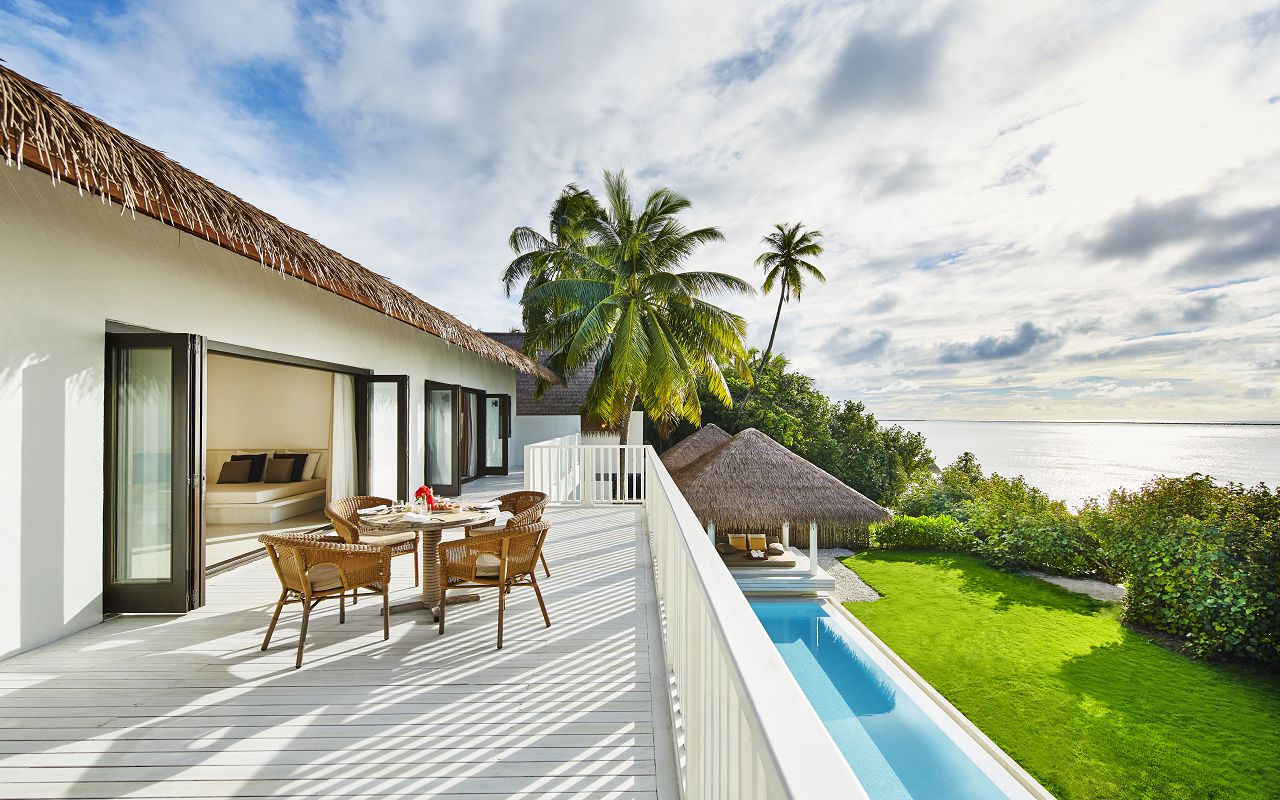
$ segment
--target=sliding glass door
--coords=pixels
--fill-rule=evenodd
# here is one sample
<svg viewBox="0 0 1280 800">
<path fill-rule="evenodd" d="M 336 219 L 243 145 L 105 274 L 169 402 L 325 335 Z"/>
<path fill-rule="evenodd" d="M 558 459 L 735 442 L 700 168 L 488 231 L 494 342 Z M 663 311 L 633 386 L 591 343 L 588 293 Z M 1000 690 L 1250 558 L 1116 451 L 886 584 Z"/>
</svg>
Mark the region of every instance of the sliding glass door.
<svg viewBox="0 0 1280 800">
<path fill-rule="evenodd" d="M 104 491 L 104 610 L 108 613 L 184 613 L 203 604 L 204 389 L 205 345 L 203 337 L 184 334 L 107 334 L 107 362 L 106 455 Z"/>
<path fill-rule="evenodd" d="M 409 492 L 409 397 L 409 379 L 407 375 L 371 375 L 357 377 L 357 438 L 360 493 L 398 500 L 407 499 Z"/>
</svg>

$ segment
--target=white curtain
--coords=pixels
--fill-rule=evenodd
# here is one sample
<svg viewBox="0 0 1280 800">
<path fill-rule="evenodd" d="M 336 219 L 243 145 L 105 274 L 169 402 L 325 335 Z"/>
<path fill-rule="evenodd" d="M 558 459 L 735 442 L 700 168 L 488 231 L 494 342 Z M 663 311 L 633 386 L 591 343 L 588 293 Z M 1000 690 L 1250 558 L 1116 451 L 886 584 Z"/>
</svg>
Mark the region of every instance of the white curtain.
<svg viewBox="0 0 1280 800">
<path fill-rule="evenodd" d="M 330 470 L 329 487 L 331 500 L 356 495 L 356 471 L 355 410 L 355 384 L 353 376 L 335 372 L 333 390 L 333 407 L 330 442 Z"/>
</svg>

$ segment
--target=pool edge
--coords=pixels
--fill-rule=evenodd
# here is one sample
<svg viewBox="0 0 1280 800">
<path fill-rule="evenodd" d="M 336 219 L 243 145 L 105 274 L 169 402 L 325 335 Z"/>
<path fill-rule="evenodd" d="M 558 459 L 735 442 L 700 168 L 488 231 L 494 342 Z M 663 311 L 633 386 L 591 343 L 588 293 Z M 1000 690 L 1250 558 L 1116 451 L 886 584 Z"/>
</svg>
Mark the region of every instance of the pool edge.
<svg viewBox="0 0 1280 800">
<path fill-rule="evenodd" d="M 902 672 L 912 684 L 931 700 L 985 752 L 1019 784 L 1037 800 L 1058 800 L 1055 796 L 1046 789 L 930 684 L 915 672 L 913 668 L 890 648 L 850 611 L 838 602 L 827 597 L 820 599 L 823 604 L 838 611 L 841 617 L 854 627 L 878 652 Z"/>
</svg>

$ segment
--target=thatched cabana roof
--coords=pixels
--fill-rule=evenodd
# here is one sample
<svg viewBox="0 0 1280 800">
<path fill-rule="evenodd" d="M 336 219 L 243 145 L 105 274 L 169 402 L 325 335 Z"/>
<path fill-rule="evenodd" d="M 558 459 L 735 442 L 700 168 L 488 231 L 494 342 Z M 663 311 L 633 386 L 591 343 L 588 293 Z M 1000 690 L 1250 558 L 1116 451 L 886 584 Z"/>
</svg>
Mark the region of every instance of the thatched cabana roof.
<svg viewBox="0 0 1280 800">
<path fill-rule="evenodd" d="M 132 212 L 140 213 L 216 244 L 270 268 L 336 294 L 429 333 L 490 360 L 559 383 L 558 377 L 542 366 L 490 338 L 383 277 L 205 179 L 67 101 L 55 93 L 0 64 L 0 134 L 6 165 L 31 166 Z"/>
<path fill-rule="evenodd" d="M 703 455 L 730 440 L 732 436 L 713 423 L 709 423 L 678 442 L 659 456 L 668 471 L 673 473 L 685 467 Z"/>
<path fill-rule="evenodd" d="M 816 520 L 821 527 L 861 527 L 891 518 L 890 512 L 754 428 L 748 428 L 674 473 L 672 478 L 702 522 L 713 522 L 722 530 L 748 528 L 760 531 L 780 528 L 785 521 L 796 527 Z"/>
</svg>

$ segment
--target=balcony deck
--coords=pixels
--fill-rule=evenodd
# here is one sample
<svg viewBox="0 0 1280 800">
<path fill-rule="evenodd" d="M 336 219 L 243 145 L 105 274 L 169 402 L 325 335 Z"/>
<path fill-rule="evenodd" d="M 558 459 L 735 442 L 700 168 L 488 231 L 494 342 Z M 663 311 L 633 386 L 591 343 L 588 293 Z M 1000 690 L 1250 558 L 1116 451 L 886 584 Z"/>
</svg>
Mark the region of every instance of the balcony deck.
<svg viewBox="0 0 1280 800">
<path fill-rule="evenodd" d="M 323 603 L 312 620 L 304 669 L 292 669 L 299 621 L 296 605 L 285 612 L 268 652 L 258 649 L 279 587 L 267 561 L 255 562 L 209 580 L 207 606 L 182 617 L 118 617 L 79 634 L 0 663 L 0 797 L 446 797 L 645 798 L 676 796 L 666 692 L 660 684 L 662 656 L 647 546 L 636 530 L 634 509 L 615 507 L 552 509 L 547 555 L 553 571 L 543 587 L 553 626 L 544 629 L 531 591 L 515 591 L 509 598 L 504 650 L 495 651 L 496 595 L 488 591 L 481 602 L 450 607 L 447 634 L 441 638 L 425 612 L 394 615 L 390 641 L 382 641 L 378 602 L 362 601 L 339 627 L 336 605 Z M 489 497 L 512 486 L 516 479 L 488 479 L 467 485 L 470 497 Z M 395 600 L 414 596 L 408 564 L 395 563 Z"/>
</svg>

